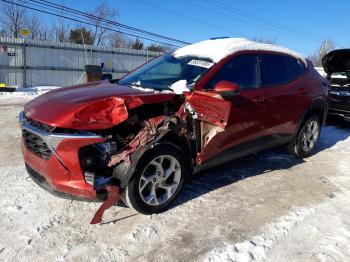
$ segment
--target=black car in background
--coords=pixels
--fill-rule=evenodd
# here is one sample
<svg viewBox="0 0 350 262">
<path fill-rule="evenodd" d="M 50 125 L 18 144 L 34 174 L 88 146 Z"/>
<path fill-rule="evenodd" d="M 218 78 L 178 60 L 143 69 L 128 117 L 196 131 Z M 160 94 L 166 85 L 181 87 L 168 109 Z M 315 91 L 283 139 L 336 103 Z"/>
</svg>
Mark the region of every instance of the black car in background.
<svg viewBox="0 0 350 262">
<path fill-rule="evenodd" d="M 328 113 L 331 115 L 336 115 L 342 117 L 345 121 L 350 121 L 350 49 L 341 49 L 337 50 L 334 50 L 325 55 L 322 61 L 324 69 L 327 74 L 327 78 L 330 82 L 329 109 Z"/>
</svg>

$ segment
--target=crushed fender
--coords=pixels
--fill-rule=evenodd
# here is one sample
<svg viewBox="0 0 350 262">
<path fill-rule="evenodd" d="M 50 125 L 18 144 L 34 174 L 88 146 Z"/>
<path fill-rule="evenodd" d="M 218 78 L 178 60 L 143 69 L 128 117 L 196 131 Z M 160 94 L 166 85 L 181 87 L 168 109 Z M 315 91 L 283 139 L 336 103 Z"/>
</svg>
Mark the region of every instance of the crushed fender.
<svg viewBox="0 0 350 262">
<path fill-rule="evenodd" d="M 106 199 L 96 212 L 93 218 L 90 223 L 91 224 L 98 224 L 102 222 L 102 218 L 105 211 L 106 210 L 115 205 L 116 205 L 120 198 L 120 192 L 119 187 L 111 185 L 105 186 L 108 193 L 107 199 Z"/>
<path fill-rule="evenodd" d="M 90 104 L 75 114 L 72 122 L 72 126 L 77 129 L 82 129 L 89 130 L 98 129 L 109 128 L 124 121 L 128 118 L 128 111 L 124 103 L 124 99 L 115 97 L 113 97 L 106 99 Z"/>
<path fill-rule="evenodd" d="M 110 160 L 108 164 L 109 167 L 119 164 L 122 161 L 129 161 L 129 159 L 130 155 L 136 151 L 140 145 L 144 145 L 151 141 L 157 134 L 157 126 L 164 121 L 165 117 L 163 116 L 159 116 L 145 121 L 145 125 L 143 129 L 138 133 L 125 149 L 121 153 L 111 156 Z"/>
</svg>

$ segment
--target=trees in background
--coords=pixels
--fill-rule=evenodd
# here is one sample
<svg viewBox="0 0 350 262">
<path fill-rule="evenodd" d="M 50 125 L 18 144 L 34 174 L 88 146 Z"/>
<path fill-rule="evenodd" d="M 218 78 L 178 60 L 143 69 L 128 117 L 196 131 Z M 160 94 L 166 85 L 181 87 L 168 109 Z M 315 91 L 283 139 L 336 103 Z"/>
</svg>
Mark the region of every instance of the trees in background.
<svg viewBox="0 0 350 262">
<path fill-rule="evenodd" d="M 110 31 L 107 29 L 110 29 L 112 24 L 104 22 L 103 19 L 114 21 L 115 21 L 118 14 L 117 10 L 108 6 L 107 2 L 104 0 L 98 5 L 97 5 L 95 9 L 91 12 L 89 13 L 94 17 L 98 17 L 95 19 L 91 19 L 91 22 L 94 24 L 92 32 L 93 32 L 94 45 L 98 46 L 101 45 L 105 45 L 107 36 Z"/>
<path fill-rule="evenodd" d="M 148 46 L 147 46 L 146 50 L 156 52 L 172 52 L 176 49 L 174 47 L 167 45 L 162 45 L 154 43 L 152 43 Z"/>
<path fill-rule="evenodd" d="M 132 46 L 132 49 L 137 50 L 142 50 L 144 47 L 144 45 L 142 41 L 138 38 L 136 38 L 136 39 Z"/>
<path fill-rule="evenodd" d="M 81 28 L 78 28 L 70 30 L 69 37 L 69 42 L 77 44 L 80 44 L 93 45 L 94 41 L 94 37 L 90 30 L 89 30 L 84 27 L 79 27 Z"/>
<path fill-rule="evenodd" d="M 21 28 L 25 27 L 27 23 L 27 13 L 25 9 L 19 6 L 18 6 L 4 2 L 2 2 L 1 6 L 1 10 L 0 21 L 3 28 L 3 34 L 10 37 L 16 37 L 16 38 L 20 36 L 19 33 Z M 20 0 L 14 0 L 14 2 L 21 3 L 23 2 Z"/>
<path fill-rule="evenodd" d="M 257 37 L 257 36 L 253 38 L 253 41 L 261 43 L 272 44 L 276 44 L 277 41 L 277 37 L 273 38 L 269 37 Z"/>
<path fill-rule="evenodd" d="M 15 37 L 16 38 L 20 37 L 20 30 L 23 28 L 28 28 L 31 32 L 30 39 L 48 40 L 50 37 L 50 33 L 48 29 L 43 24 L 40 16 L 36 14 L 32 14 L 27 12 L 25 8 L 11 4 L 7 3 L 1 3 L 1 11 L 0 20 L 2 27 L 1 36 Z M 23 3 L 23 0 L 15 0 L 16 3 Z"/>
<path fill-rule="evenodd" d="M 131 39 L 123 34 L 114 32 L 112 33 L 110 33 L 108 37 L 109 42 L 109 46 L 117 48 L 128 48 L 128 49 L 132 48 L 133 42 Z"/>
<path fill-rule="evenodd" d="M 316 52 L 312 55 L 308 57 L 312 62 L 313 62 L 314 66 L 322 66 L 322 58 L 330 51 L 334 50 L 336 47 L 336 46 L 335 42 L 331 39 L 326 39 L 322 41 L 319 47 Z"/>
<path fill-rule="evenodd" d="M 31 11 L 19 6 L 5 2 L 0 2 L 0 36 L 5 36 L 19 38 L 21 37 L 20 32 L 21 28 L 28 28 L 30 32 L 29 38 L 33 40 L 50 40 L 60 42 L 68 42 L 100 46 L 109 46 L 119 48 L 125 48 L 139 50 L 145 50 L 157 52 L 169 52 L 173 50 L 172 46 L 161 45 L 154 43 L 146 46 L 142 40 L 137 37 L 135 40 L 121 33 L 108 31 L 114 25 L 103 20 L 105 19 L 115 21 L 118 16 L 118 11 L 110 7 L 107 2 L 104 0 L 91 11 L 87 11 L 91 16 L 89 23 L 94 24 L 90 26 L 87 25 L 73 24 L 62 17 L 54 18 L 51 26 L 47 26 L 47 24 L 38 13 Z M 11 0 L 19 4 L 26 4 L 25 0 Z M 59 15 L 64 16 L 66 15 L 63 9 Z M 60 5 L 65 5 L 63 1 Z"/>
<path fill-rule="evenodd" d="M 33 14 L 27 18 L 26 27 L 30 30 L 31 34 L 30 34 L 29 38 L 33 40 L 37 39 L 39 40 L 43 40 L 43 41 L 51 39 L 51 35 L 50 31 L 46 25 L 44 25 L 40 17 L 36 14 Z"/>
</svg>

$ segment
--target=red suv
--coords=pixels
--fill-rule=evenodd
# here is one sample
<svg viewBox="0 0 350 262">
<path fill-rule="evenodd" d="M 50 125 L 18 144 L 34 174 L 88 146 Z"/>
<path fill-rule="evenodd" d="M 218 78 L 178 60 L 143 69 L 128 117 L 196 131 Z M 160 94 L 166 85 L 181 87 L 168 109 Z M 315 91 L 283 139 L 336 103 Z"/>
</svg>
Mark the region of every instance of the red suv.
<svg viewBox="0 0 350 262">
<path fill-rule="evenodd" d="M 117 81 L 103 81 L 53 90 L 28 103 L 20 115 L 20 122 L 23 134 L 22 148 L 27 170 L 34 181 L 51 192 L 62 197 L 95 200 L 106 200 L 112 187 L 120 190 L 123 202 L 144 214 L 161 212 L 168 208 L 179 194 L 187 176 L 200 170 L 243 156 L 280 145 L 288 145 L 289 150 L 297 157 L 307 157 L 312 153 L 319 138 L 321 128 L 327 113 L 328 82 L 317 73 L 311 63 L 292 51 L 272 45 L 256 43 L 243 39 L 228 38 L 208 40 L 182 48 L 172 54 L 166 54 L 149 62 Z"/>
</svg>

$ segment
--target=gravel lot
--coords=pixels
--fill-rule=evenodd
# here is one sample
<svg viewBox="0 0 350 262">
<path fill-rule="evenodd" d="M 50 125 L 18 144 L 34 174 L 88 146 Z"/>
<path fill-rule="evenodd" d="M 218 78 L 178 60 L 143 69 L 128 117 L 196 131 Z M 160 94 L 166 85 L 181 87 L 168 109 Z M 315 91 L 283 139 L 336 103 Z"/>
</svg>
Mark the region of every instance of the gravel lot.
<svg viewBox="0 0 350 262">
<path fill-rule="evenodd" d="M 298 160 L 287 154 L 283 148 L 279 148 L 241 159 L 197 175 L 187 184 L 180 198 L 172 209 L 162 214 L 149 216 L 141 215 L 130 209 L 121 207 L 114 207 L 107 211 L 102 224 L 93 226 L 88 223 L 100 204 L 71 201 L 57 198 L 44 191 L 31 181 L 26 173 L 20 151 L 20 133 L 17 122 L 17 115 L 22 110 L 24 102 L 34 97 L 35 93 L 26 95 L 0 95 L 0 174 L 2 181 L 0 185 L 0 261 L 91 261 L 204 261 L 218 261 L 229 260 L 248 261 L 252 260 L 285 261 L 350 261 L 350 213 L 349 209 L 350 185 L 350 125 L 337 122 L 327 126 L 323 130 L 317 154 L 305 160 Z"/>
</svg>

